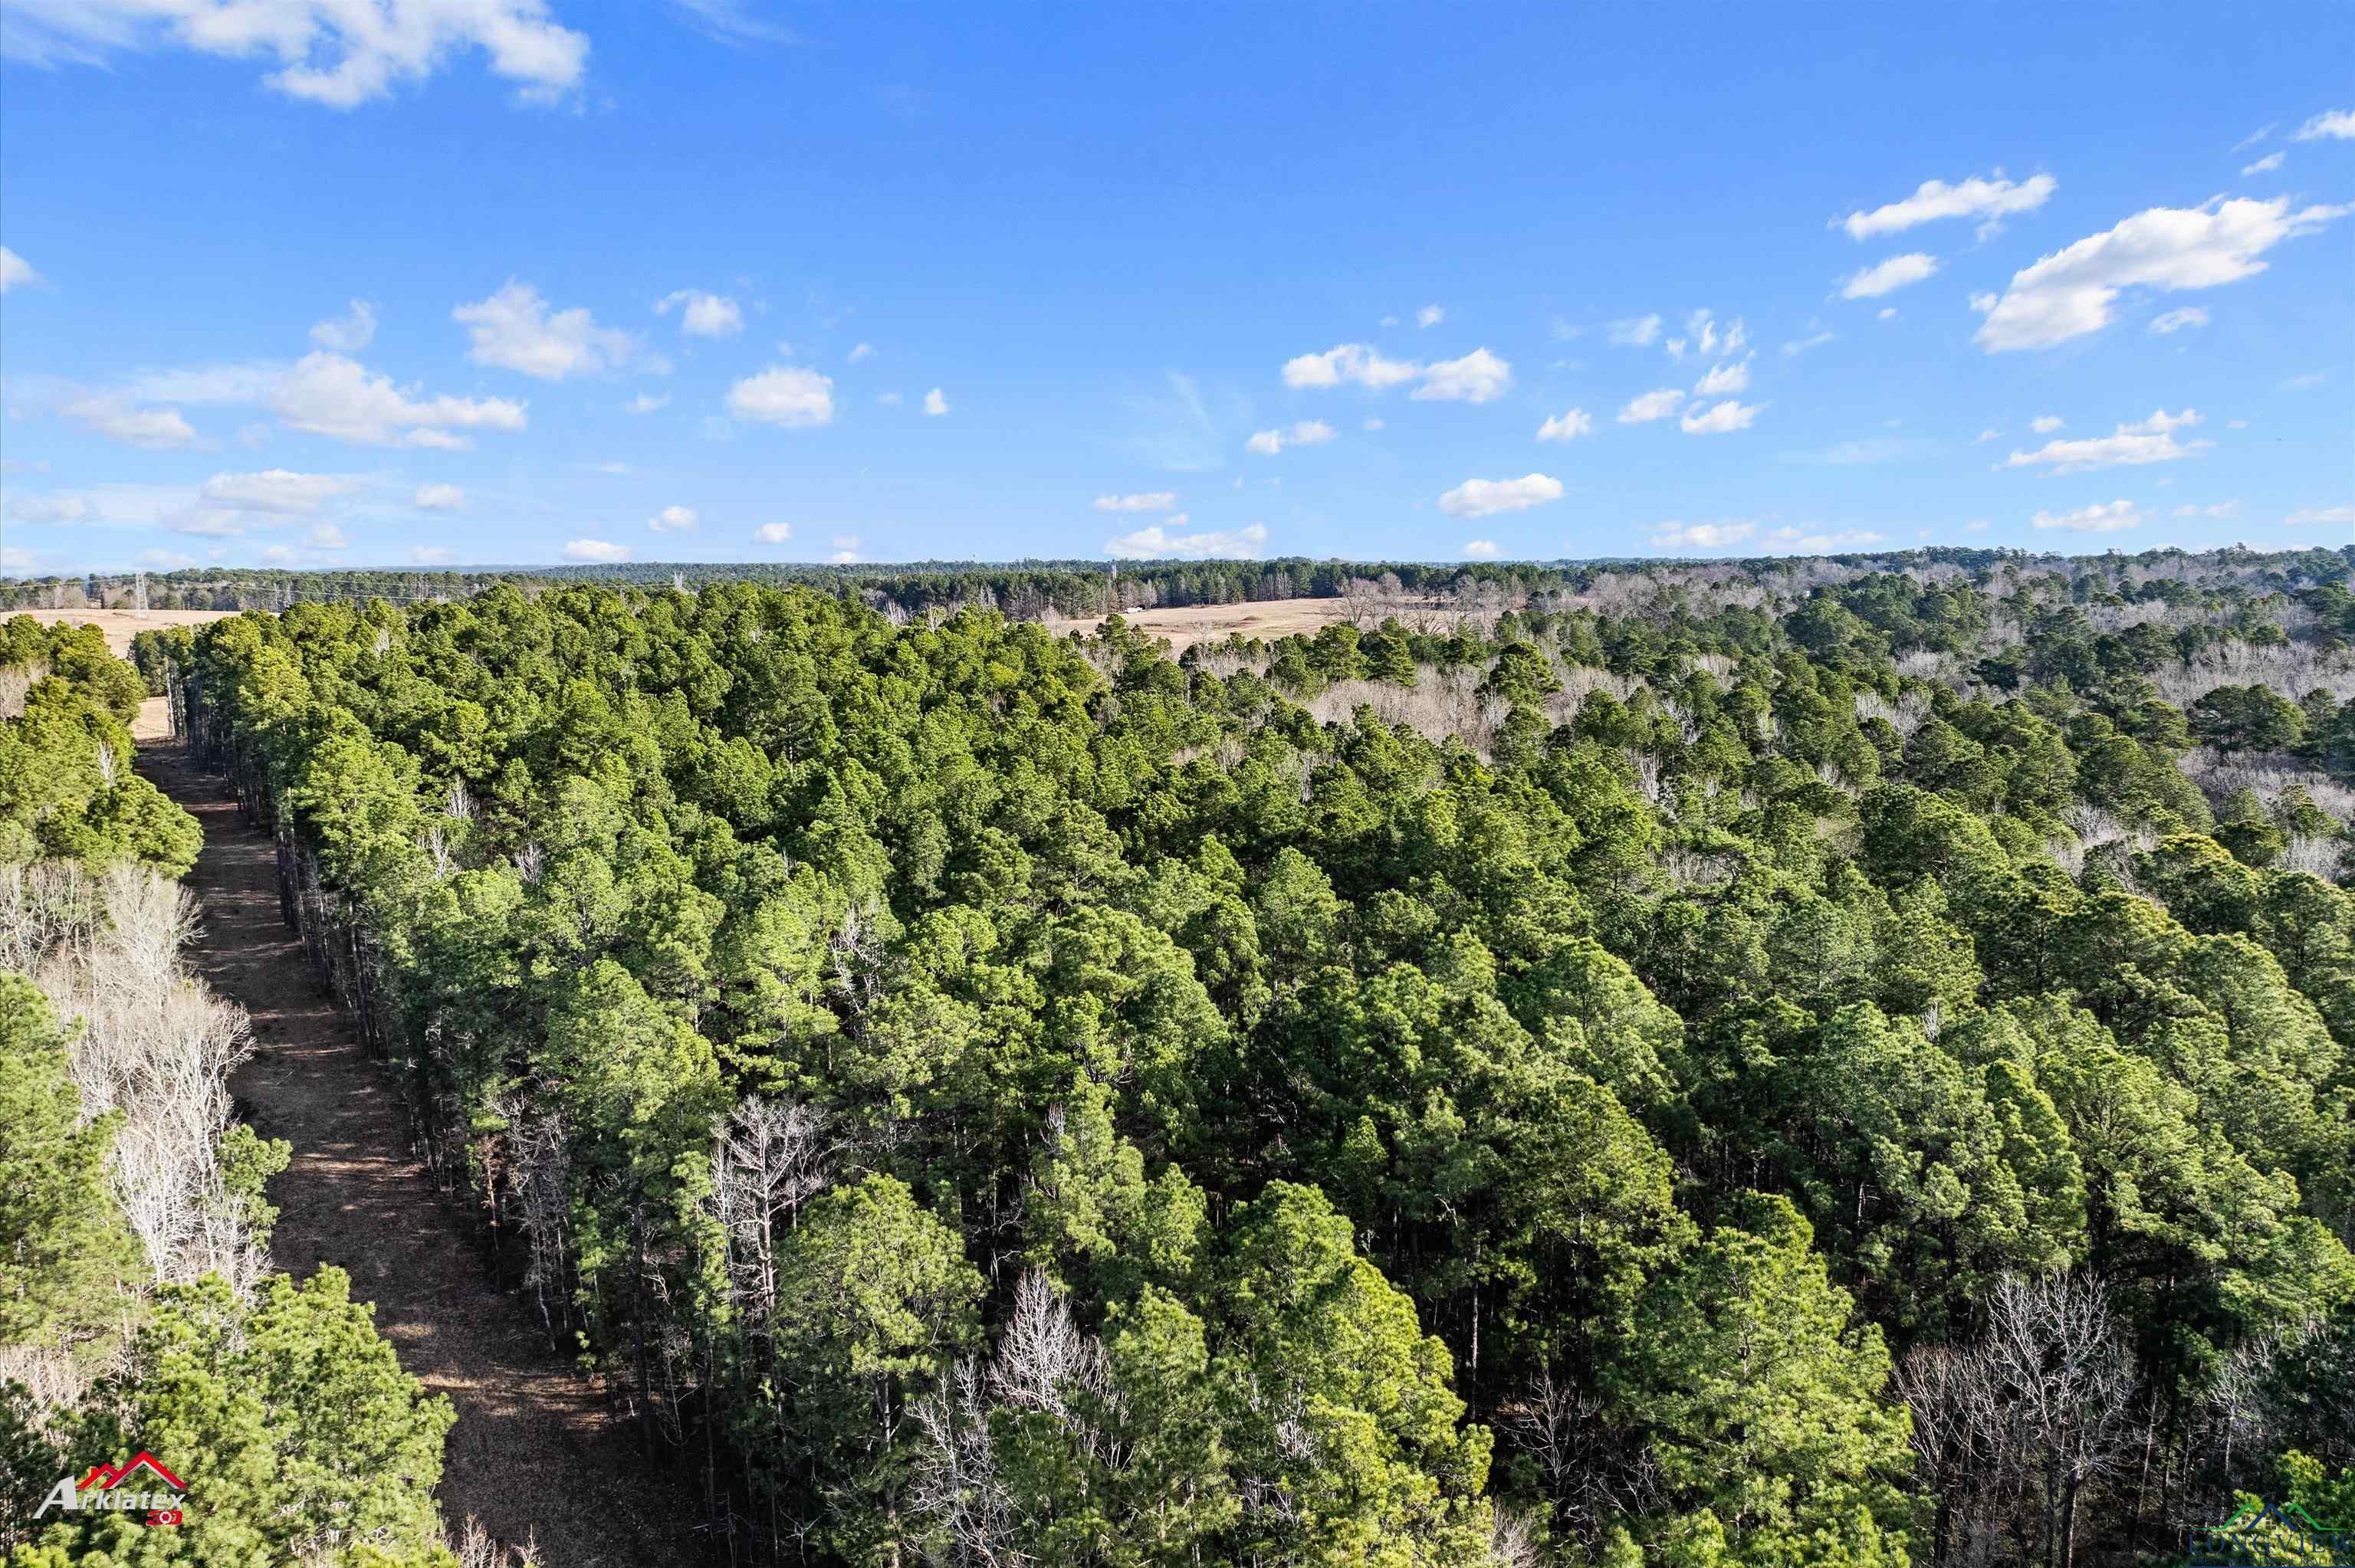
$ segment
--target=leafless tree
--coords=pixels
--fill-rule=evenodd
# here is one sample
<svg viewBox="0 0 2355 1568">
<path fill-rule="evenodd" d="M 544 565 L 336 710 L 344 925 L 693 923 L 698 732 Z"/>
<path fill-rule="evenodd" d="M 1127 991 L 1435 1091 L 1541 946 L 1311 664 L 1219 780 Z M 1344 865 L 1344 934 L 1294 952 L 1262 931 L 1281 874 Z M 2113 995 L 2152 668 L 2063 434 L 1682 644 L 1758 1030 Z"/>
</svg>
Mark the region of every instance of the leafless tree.
<svg viewBox="0 0 2355 1568">
<path fill-rule="evenodd" d="M 753 1323 L 764 1329 L 773 1317 L 777 1301 L 776 1234 L 781 1216 L 788 1229 L 796 1222 L 799 1207 L 825 1186 L 823 1158 L 824 1113 L 789 1098 L 765 1099 L 755 1095 L 741 1101 L 718 1128 L 713 1162 L 714 1213 L 727 1234 L 731 1293 Z"/>
</svg>

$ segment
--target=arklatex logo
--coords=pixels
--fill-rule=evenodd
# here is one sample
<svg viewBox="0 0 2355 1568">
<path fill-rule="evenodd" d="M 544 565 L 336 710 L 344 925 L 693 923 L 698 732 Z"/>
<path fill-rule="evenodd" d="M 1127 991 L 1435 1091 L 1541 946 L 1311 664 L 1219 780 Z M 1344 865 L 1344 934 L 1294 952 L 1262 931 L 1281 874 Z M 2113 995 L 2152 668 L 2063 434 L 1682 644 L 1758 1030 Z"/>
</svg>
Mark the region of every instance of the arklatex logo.
<svg viewBox="0 0 2355 1568">
<path fill-rule="evenodd" d="M 179 1478 L 144 1449 L 120 1466 L 95 1465 L 78 1482 L 70 1476 L 59 1478 L 36 1511 L 36 1519 L 46 1518 L 53 1509 L 68 1513 L 101 1510 L 145 1513 L 148 1525 L 175 1526 L 182 1523 L 182 1506 L 186 1489 Z M 133 1483 L 136 1489 L 126 1489 L 126 1483 Z"/>
</svg>

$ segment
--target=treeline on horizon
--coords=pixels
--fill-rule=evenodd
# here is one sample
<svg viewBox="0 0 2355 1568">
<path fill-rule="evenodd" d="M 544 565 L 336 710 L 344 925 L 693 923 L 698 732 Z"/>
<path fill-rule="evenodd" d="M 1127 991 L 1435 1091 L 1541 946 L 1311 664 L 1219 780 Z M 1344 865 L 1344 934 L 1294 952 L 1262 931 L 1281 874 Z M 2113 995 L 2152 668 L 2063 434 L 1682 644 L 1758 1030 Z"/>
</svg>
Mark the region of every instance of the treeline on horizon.
<svg viewBox="0 0 2355 1568">
<path fill-rule="evenodd" d="M 2051 570 L 2072 558 L 2005 549 L 1933 546 L 1915 550 L 1805 557 L 1757 557 L 1721 562 L 1650 559 L 1530 562 L 1355 562 L 1306 559 L 1119 562 L 1081 560 L 949 561 L 874 564 L 660 562 L 429 570 L 385 568 L 191 568 L 146 574 L 151 608 L 280 610 L 293 603 L 384 599 L 398 604 L 464 599 L 506 583 L 534 592 L 544 586 L 582 582 L 644 587 L 741 582 L 804 587 L 913 615 L 971 607 L 998 609 L 1015 620 L 1095 616 L 1125 608 L 1171 608 L 1308 598 L 1329 599 L 1373 589 L 1411 597 L 1583 593 L 1606 576 L 1728 573 L 1754 581 L 1787 580 L 1824 570 L 1857 574 L 1923 568 L 1957 569 L 1979 578 L 2005 567 Z M 2236 549 L 2198 557 L 2176 549 L 2098 558 L 2128 566 L 2229 559 L 2275 589 L 2343 570 L 2355 547 L 2270 552 Z M 128 607 L 136 601 L 131 574 L 94 573 L 0 580 L 0 609 Z"/>
<path fill-rule="evenodd" d="M 431 1169 L 479 1212 L 492 1264 L 552 1339 L 611 1374 L 718 1553 L 741 1562 L 1745 1568 L 2133 1562 L 2257 1494 L 2355 1523 L 2355 551 L 2295 555 L 1648 565 L 1515 589 L 1504 573 L 1434 609 L 1372 566 L 1343 568 L 1353 616 L 1313 634 L 1165 649 L 1115 617 L 1083 638 L 965 607 L 751 583 L 499 585 L 462 602 L 311 604 L 139 636 L 138 666 L 282 849 L 282 898 L 318 968 L 402 1080 Z"/>
</svg>

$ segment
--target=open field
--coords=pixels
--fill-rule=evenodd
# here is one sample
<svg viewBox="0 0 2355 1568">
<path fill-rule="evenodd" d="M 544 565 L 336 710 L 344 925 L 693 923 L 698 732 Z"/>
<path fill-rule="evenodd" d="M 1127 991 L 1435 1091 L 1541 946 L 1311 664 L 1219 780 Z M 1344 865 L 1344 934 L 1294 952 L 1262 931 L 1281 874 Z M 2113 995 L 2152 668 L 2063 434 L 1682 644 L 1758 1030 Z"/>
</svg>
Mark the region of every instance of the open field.
<svg viewBox="0 0 2355 1568">
<path fill-rule="evenodd" d="M 60 609 L 29 609 L 0 613 L 0 620 L 17 614 L 26 614 L 43 623 L 97 624 L 104 634 L 111 651 L 120 657 L 127 657 L 133 639 L 141 630 L 180 625 L 198 626 L 227 617 L 231 611 L 185 609 L 151 609 L 143 615 L 128 610 L 90 608 Z"/>
<path fill-rule="evenodd" d="M 1219 641 L 1236 632 L 1267 641 L 1298 633 L 1312 636 L 1327 625 L 1351 620 L 1353 602 L 1339 597 L 1253 601 L 1221 605 L 1150 609 L 1126 617 L 1130 623 L 1154 637 L 1169 639 L 1173 655 L 1197 643 Z M 1103 617 L 1071 620 L 1050 616 L 1044 623 L 1058 635 L 1070 631 L 1092 633 Z"/>
</svg>

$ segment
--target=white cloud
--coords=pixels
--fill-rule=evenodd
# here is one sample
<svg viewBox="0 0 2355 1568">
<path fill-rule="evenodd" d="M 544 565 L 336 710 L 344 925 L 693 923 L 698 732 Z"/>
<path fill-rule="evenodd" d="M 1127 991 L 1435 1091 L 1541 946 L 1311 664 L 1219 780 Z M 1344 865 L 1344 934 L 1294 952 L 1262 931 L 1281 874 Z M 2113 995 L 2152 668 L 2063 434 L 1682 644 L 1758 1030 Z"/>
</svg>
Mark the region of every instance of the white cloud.
<svg viewBox="0 0 2355 1568">
<path fill-rule="evenodd" d="M 1433 363 L 1423 374 L 1421 380 L 1411 397 L 1423 400 L 1453 400 L 1481 404 L 1497 397 L 1511 386 L 1511 371 L 1509 364 L 1483 346 L 1457 359 Z"/>
<path fill-rule="evenodd" d="M 1418 328 L 1426 329 L 1438 324 L 1444 321 L 1447 313 L 1444 306 L 1436 304 L 1430 304 L 1420 308 L 1416 313 L 1416 322 Z"/>
<path fill-rule="evenodd" d="M 2003 177 L 1999 169 L 1992 177 L 1972 175 L 1953 185 L 1935 179 L 1923 182 L 1911 196 L 1868 211 L 1859 209 L 1837 221 L 1853 238 L 1861 241 L 1878 235 L 1898 232 L 1937 219 L 1978 217 L 1989 228 L 2008 215 L 2036 209 L 2049 198 L 2058 183 L 2047 174 L 2016 184 Z"/>
<path fill-rule="evenodd" d="M 2161 314 L 2154 318 L 2149 324 L 2149 332 L 2166 336 L 2188 327 L 2204 327 L 2210 321 L 2209 313 L 2205 309 L 2195 306 L 2186 306 Z"/>
<path fill-rule="evenodd" d="M 1461 554 L 1468 558 L 1493 559 L 1498 555 L 1498 546 L 1493 541 L 1476 539 L 1466 542 L 1461 548 Z"/>
<path fill-rule="evenodd" d="M 2227 519 L 2239 514 L 2240 503 L 2236 498 L 2204 507 L 2194 504 L 2179 505 L 2174 512 L 2174 515 L 2186 518 L 2202 516 L 2217 519 Z"/>
<path fill-rule="evenodd" d="M 288 374 L 291 366 L 280 362 L 250 361 L 164 370 L 144 370 L 132 376 L 122 388 L 122 395 L 143 403 L 248 404 L 263 402 Z"/>
<path fill-rule="evenodd" d="M 1564 493 L 1561 481 L 1537 471 L 1518 478 L 1495 481 L 1473 479 L 1444 493 L 1437 502 L 1441 510 L 1452 517 L 1479 517 L 1523 510 L 1561 499 Z"/>
<path fill-rule="evenodd" d="M 311 549 L 328 551 L 340 551 L 348 547 L 349 540 L 340 527 L 332 524 L 321 523 L 314 525 L 305 535 L 304 545 Z"/>
<path fill-rule="evenodd" d="M 1646 346 L 1657 340 L 1663 324 L 1662 317 L 1657 313 L 1646 315 L 1610 322 L 1606 330 L 1607 342 L 1623 346 Z"/>
<path fill-rule="evenodd" d="M 1823 331 L 1803 339 L 1785 342 L 1782 346 L 1781 352 L 1787 356 L 1796 356 L 1834 340 L 1836 334 L 1828 331 Z"/>
<path fill-rule="evenodd" d="M 1678 387 L 1663 387 L 1640 395 L 1623 405 L 1616 417 L 1619 423 L 1637 423 L 1652 421 L 1674 416 L 1684 403 L 1686 395 Z"/>
<path fill-rule="evenodd" d="M 467 327 L 473 342 L 467 357 L 475 364 L 510 369 L 542 379 L 559 380 L 572 374 L 601 372 L 625 364 L 635 349 L 632 336 L 623 330 L 598 326 L 586 306 L 554 313 L 534 287 L 513 280 L 484 300 L 456 306 L 452 318 Z"/>
<path fill-rule="evenodd" d="M 1362 422 L 1362 429 L 1368 432 L 1374 432 L 1379 431 L 1386 428 L 1386 422 L 1379 417 L 1369 417 Z"/>
<path fill-rule="evenodd" d="M 2144 520 L 2131 501 L 2121 499 L 2108 503 L 2094 503 L 2066 514 L 2040 511 L 2030 520 L 2036 529 L 2065 529 L 2086 532 L 2116 532 L 2138 526 Z"/>
<path fill-rule="evenodd" d="M 2241 170 L 2242 176 L 2246 177 L 2258 174 L 2277 171 L 2286 161 L 2286 153 L 2276 151 L 2243 166 Z"/>
<path fill-rule="evenodd" d="M 2286 196 L 2268 201 L 2237 198 L 2190 208 L 2151 208 L 2049 256 L 2015 274 L 2001 299 L 1977 295 L 1973 305 L 1987 313 L 1976 338 L 1990 353 L 2050 346 L 2105 327 L 2119 291 L 2135 285 L 2168 291 L 2211 288 L 2245 279 L 2266 269 L 2262 254 L 2284 239 L 2312 232 L 2350 208 L 2316 206 L 2292 211 Z"/>
<path fill-rule="evenodd" d="M 1740 361 L 1721 364 L 1714 367 L 1703 376 L 1694 388 L 1695 395 L 1703 397 L 1728 396 L 1746 390 L 1750 383 L 1749 357 Z"/>
<path fill-rule="evenodd" d="M 60 406 L 59 412 L 100 434 L 133 446 L 152 450 L 176 450 L 196 444 L 196 432 L 176 408 L 134 408 L 119 395 L 104 394 L 78 397 Z"/>
<path fill-rule="evenodd" d="M 647 522 L 649 530 L 659 533 L 685 531 L 695 531 L 698 522 L 697 512 L 683 505 L 673 504 L 665 507 Z"/>
<path fill-rule="evenodd" d="M 2298 141 L 2312 141 L 2323 139 L 2349 140 L 2355 139 L 2355 111 L 2335 110 L 2317 114 L 2305 122 L 2293 137 Z"/>
<path fill-rule="evenodd" d="M 40 524 L 88 521 L 93 515 L 94 508 L 89 497 L 74 494 L 18 495 L 8 498 L 6 514 L 19 521 Z"/>
<path fill-rule="evenodd" d="M 623 406 L 625 411 L 634 415 L 645 415 L 664 408 L 672 399 L 668 393 L 660 394 L 640 393 Z"/>
<path fill-rule="evenodd" d="M 1191 559 L 1216 558 L 1257 558 L 1268 535 L 1265 526 L 1255 523 L 1237 530 L 1176 535 L 1160 524 L 1106 541 L 1104 550 L 1118 559 L 1143 559 L 1172 556 Z"/>
<path fill-rule="evenodd" d="M 1582 408 L 1572 408 L 1561 414 L 1546 418 L 1537 434 L 1537 440 L 1567 442 L 1580 437 L 1593 435 L 1595 427 L 1593 418 Z"/>
<path fill-rule="evenodd" d="M 1686 524 L 1671 521 L 1657 524 L 1649 543 L 1656 548 L 1688 548 L 1716 549 L 1740 543 L 1752 537 L 1755 531 L 1755 524 L 1747 521 L 1721 524 Z"/>
<path fill-rule="evenodd" d="M 453 559 L 451 549 L 442 546 L 414 546 L 410 549 L 410 560 L 412 565 L 424 566 L 448 565 Z"/>
<path fill-rule="evenodd" d="M 349 358 L 322 351 L 306 355 L 270 391 L 270 402 L 282 421 L 293 428 L 362 445 L 464 448 L 468 440 L 452 431 L 470 429 L 520 430 L 527 426 L 526 405 L 503 398 L 468 399 L 448 395 L 425 400 Z"/>
<path fill-rule="evenodd" d="M 436 482 L 419 486 L 412 496 L 412 505 L 422 510 L 448 511 L 461 509 L 465 502 L 465 492 L 455 484 Z"/>
<path fill-rule="evenodd" d="M 1178 500 L 1177 493 L 1107 493 L 1097 496 L 1091 504 L 1093 511 L 1115 513 L 1168 511 L 1174 507 Z"/>
<path fill-rule="evenodd" d="M 264 75 L 267 85 L 294 99 L 343 110 L 389 95 L 397 85 L 421 82 L 462 50 L 480 49 L 493 72 L 517 85 L 519 100 L 550 103 L 581 83 L 590 46 L 587 37 L 554 23 L 543 0 L 18 0 L 0 34 L 0 53 L 37 65 L 103 64 L 112 51 L 177 46 L 224 58 L 273 55 L 280 68 Z"/>
<path fill-rule="evenodd" d="M 709 338 L 722 338 L 741 332 L 743 324 L 741 310 L 734 299 L 696 290 L 678 290 L 657 302 L 654 308 L 657 315 L 666 315 L 673 308 L 681 308 L 681 329 L 684 334 Z"/>
<path fill-rule="evenodd" d="M 356 487 L 357 480 L 347 476 L 301 473 L 279 469 L 247 473 L 221 472 L 207 480 L 198 493 L 204 501 L 235 510 L 299 515 L 315 514 L 325 501 Z"/>
<path fill-rule="evenodd" d="M 1663 346 L 1672 361 L 1681 362 L 1689 347 L 1700 357 L 1710 357 L 1721 354 L 1730 355 L 1740 350 L 1748 340 L 1745 322 L 1737 320 L 1721 334 L 1710 309 L 1696 309 L 1687 319 L 1685 335 L 1668 341 Z"/>
<path fill-rule="evenodd" d="M 1976 439 L 1975 444 L 1983 444 L 1989 441 L 2000 439 L 2001 433 L 1999 429 L 1991 427 L 1984 429 Z"/>
<path fill-rule="evenodd" d="M 1797 554 L 1818 554 L 1865 547 L 1883 542 L 1885 535 L 1870 530 L 1853 530 L 1809 532 L 1797 527 L 1783 526 L 1764 535 L 1764 542 Z"/>
<path fill-rule="evenodd" d="M 16 287 L 37 284 L 43 281 L 40 274 L 16 251 L 0 245 L 0 294 Z"/>
<path fill-rule="evenodd" d="M 583 538 L 570 541 L 564 546 L 563 555 L 569 560 L 586 563 L 610 564 L 626 561 L 632 553 L 628 546 L 605 541 Z"/>
<path fill-rule="evenodd" d="M 923 401 L 922 411 L 928 417 L 944 416 L 951 411 L 951 407 L 947 401 L 941 387 L 935 387 L 927 391 Z"/>
<path fill-rule="evenodd" d="M 1273 429 L 1254 433 L 1246 442 L 1246 450 L 1260 455 L 1275 455 L 1286 447 L 1322 444 L 1334 439 L 1337 432 L 1333 427 L 1321 420 L 1297 421 L 1288 429 Z"/>
<path fill-rule="evenodd" d="M 1687 434 L 1724 433 L 1750 428 L 1762 405 L 1744 405 L 1732 398 L 1718 403 L 1700 412 L 1688 412 L 1680 421 L 1681 428 Z"/>
<path fill-rule="evenodd" d="M 1883 322 L 1898 319 L 1899 313 L 1897 307 L 1883 307 L 1877 313 L 1877 319 Z"/>
<path fill-rule="evenodd" d="M 763 524 L 755 530 L 754 538 L 757 543 L 767 545 L 780 545 L 789 542 L 794 535 L 790 523 L 780 522 Z"/>
<path fill-rule="evenodd" d="M 1939 268 L 1935 258 L 1925 253 L 1915 252 L 1893 256 L 1873 266 L 1859 270 L 1839 281 L 1845 299 L 1876 298 L 1932 277 Z"/>
<path fill-rule="evenodd" d="M 847 357 L 848 363 L 858 364 L 872 356 L 875 352 L 871 344 L 862 342 L 856 344 L 849 352 Z"/>
<path fill-rule="evenodd" d="M 821 427 L 831 423 L 835 411 L 830 378 L 815 371 L 797 367 L 773 366 L 759 375 L 737 381 L 728 394 L 728 407 L 738 418 L 792 428 Z"/>
<path fill-rule="evenodd" d="M 2003 466 L 2012 468 L 2044 465 L 2056 474 L 2083 471 L 2112 466 L 2137 465 L 2181 460 L 2213 444 L 2203 440 L 2179 444 L 2172 432 L 2201 422 L 2198 411 L 2188 408 L 2175 416 L 2159 409 L 2147 419 L 2119 424 L 2111 436 L 2051 441 L 2034 452 L 2012 451 Z"/>
<path fill-rule="evenodd" d="M 2342 505 L 2322 508 L 2307 508 L 2293 512 L 2285 518 L 2285 524 L 2294 526 L 2319 524 L 2347 526 L 2355 524 L 2355 505 Z"/>
<path fill-rule="evenodd" d="M 347 313 L 343 316 L 321 321 L 310 327 L 309 339 L 318 348 L 345 353 L 356 353 L 367 347 L 376 334 L 377 322 L 374 307 L 369 302 L 355 299 L 349 302 Z"/>
<path fill-rule="evenodd" d="M 1332 387 L 1348 380 L 1378 391 L 1411 380 L 1422 373 L 1422 367 L 1414 363 L 1385 359 L 1372 346 L 1346 343 L 1320 354 L 1302 355 L 1286 362 L 1282 370 L 1284 385 L 1296 389 Z"/>
<path fill-rule="evenodd" d="M 2036 417 L 2030 421 L 2031 429 L 2034 433 L 2044 434 L 2062 428 L 2065 422 L 2062 418 L 2047 414 Z"/>
</svg>

